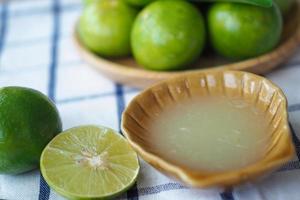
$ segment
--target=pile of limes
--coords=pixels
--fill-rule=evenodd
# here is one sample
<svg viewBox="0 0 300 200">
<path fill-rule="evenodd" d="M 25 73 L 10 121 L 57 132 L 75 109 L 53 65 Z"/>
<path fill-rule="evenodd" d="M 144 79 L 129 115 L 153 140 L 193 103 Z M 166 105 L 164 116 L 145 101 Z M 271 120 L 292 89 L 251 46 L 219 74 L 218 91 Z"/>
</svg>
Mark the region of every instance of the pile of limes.
<svg viewBox="0 0 300 200">
<path fill-rule="evenodd" d="M 81 42 L 89 49 L 100 56 L 109 57 L 120 57 L 132 55 L 139 64 L 147 69 L 156 70 L 177 70 L 186 68 L 199 57 L 205 48 L 209 49 L 211 48 L 217 53 L 227 58 L 237 60 L 251 58 L 265 53 L 275 48 L 280 40 L 283 26 L 283 16 L 288 12 L 295 0 L 274 0 L 273 6 L 267 7 L 263 7 L 251 4 L 226 2 L 204 3 L 200 1 L 178 0 L 86 0 L 86 4 L 79 22 L 78 32 Z"/>
</svg>

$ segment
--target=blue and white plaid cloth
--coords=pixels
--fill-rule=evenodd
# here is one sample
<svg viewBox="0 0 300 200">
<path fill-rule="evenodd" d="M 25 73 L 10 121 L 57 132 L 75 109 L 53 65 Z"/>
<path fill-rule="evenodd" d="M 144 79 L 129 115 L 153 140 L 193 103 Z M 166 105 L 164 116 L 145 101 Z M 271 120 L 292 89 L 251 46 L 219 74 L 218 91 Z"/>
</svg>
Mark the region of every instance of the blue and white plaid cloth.
<svg viewBox="0 0 300 200">
<path fill-rule="evenodd" d="M 80 59 L 73 45 L 71 36 L 74 23 L 80 14 L 82 8 L 80 0 L 32 0 L 4 1 L 0 0 L 0 86 L 16 85 L 34 88 L 48 95 L 57 105 L 61 115 L 65 129 L 82 124 L 99 124 L 119 130 L 120 116 L 126 104 L 137 94 L 137 90 L 116 84 L 90 68 Z M 297 158 L 267 178 L 256 183 L 246 184 L 225 192 L 219 189 L 200 190 L 187 188 L 162 175 L 146 163 L 141 160 L 141 172 L 135 186 L 121 197 L 121 199 L 160 200 L 300 200 L 300 165 L 299 161 L 300 153 L 300 142 L 296 135 L 300 136 L 300 50 L 282 67 L 267 75 L 285 91 L 289 101 L 289 110 L 291 126 L 294 131 L 294 140 L 297 147 Z M 0 175 L 0 199 L 9 200 L 60 200 L 64 199 L 51 190 L 40 175 L 38 169 L 31 172 L 16 176 Z"/>
</svg>

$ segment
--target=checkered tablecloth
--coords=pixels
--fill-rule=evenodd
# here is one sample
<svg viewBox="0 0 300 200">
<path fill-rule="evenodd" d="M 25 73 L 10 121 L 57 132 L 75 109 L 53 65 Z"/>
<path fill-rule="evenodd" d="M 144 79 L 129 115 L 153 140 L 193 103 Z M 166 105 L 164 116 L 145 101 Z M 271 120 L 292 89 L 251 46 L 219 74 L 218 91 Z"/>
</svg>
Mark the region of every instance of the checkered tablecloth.
<svg viewBox="0 0 300 200">
<path fill-rule="evenodd" d="M 80 0 L 30 0 L 0 1 L 0 86 L 16 85 L 34 88 L 48 95 L 57 105 L 63 121 L 64 129 L 83 124 L 97 124 L 107 126 L 119 130 L 120 116 L 127 103 L 137 94 L 138 90 L 116 84 L 90 68 L 80 59 L 73 45 L 71 36 L 73 26 L 80 13 L 82 6 Z M 190 189 L 170 179 L 159 173 L 146 163 L 141 160 L 141 171 L 136 185 L 119 199 L 164 200 L 300 200 L 300 165 L 299 161 L 300 153 L 300 143 L 296 135 L 300 136 L 300 48 L 295 56 L 280 68 L 267 76 L 280 86 L 285 92 L 288 98 L 289 104 L 290 123 L 293 130 L 293 138 L 298 150 L 297 157 L 277 172 L 256 183 L 250 183 L 236 187 L 231 191 L 224 192 L 220 189 L 212 189 L 204 190 Z M 40 175 L 38 169 L 31 172 L 16 176 L 0 175 L 0 199 L 11 200 L 60 200 L 64 199 L 51 190 Z"/>
</svg>

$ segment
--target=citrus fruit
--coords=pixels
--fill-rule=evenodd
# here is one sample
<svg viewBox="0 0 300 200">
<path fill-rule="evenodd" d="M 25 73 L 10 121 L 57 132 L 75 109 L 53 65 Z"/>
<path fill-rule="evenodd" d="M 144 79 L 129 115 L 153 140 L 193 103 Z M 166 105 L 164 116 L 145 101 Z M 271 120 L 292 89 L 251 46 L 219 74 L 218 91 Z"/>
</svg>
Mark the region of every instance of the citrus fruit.
<svg viewBox="0 0 300 200">
<path fill-rule="evenodd" d="M 156 1 L 154 0 L 125 0 L 126 2 L 132 5 L 137 6 L 144 6 L 150 3 L 151 2 Z"/>
<path fill-rule="evenodd" d="M 291 8 L 292 6 L 295 2 L 295 0 L 274 0 L 274 1 L 278 6 L 280 10 L 283 15 L 286 15 Z"/>
<path fill-rule="evenodd" d="M 247 58 L 257 56 L 272 50 L 279 42 L 282 30 L 282 17 L 276 5 L 269 8 L 260 7 L 246 4 L 234 3 L 214 3 L 208 12 L 208 26 L 211 43 L 215 50 L 220 54 L 226 57 L 237 59 Z"/>
<path fill-rule="evenodd" d="M 205 34 L 204 21 L 202 15 L 192 4 L 182 0 L 160 0 L 152 3 L 145 8 L 141 12 L 137 17 L 132 29 L 131 40 L 132 48 L 134 56 L 138 63 L 148 69 L 157 70 L 171 70 L 182 69 L 195 60 L 201 54 L 205 41 Z"/>
<path fill-rule="evenodd" d="M 42 153 L 40 165 L 42 174 L 48 184 L 57 192 L 63 196 L 72 199 L 98 199 L 114 197 L 130 188 L 134 183 L 137 177 L 139 170 L 139 165 L 137 155 L 132 149 L 124 138 L 112 129 L 91 125 L 72 128 L 63 132 L 55 137 L 46 147 Z"/>
<path fill-rule="evenodd" d="M 89 4 L 94 1 L 97 1 L 95 0 L 83 0 L 83 2 L 85 6 Z"/>
<path fill-rule="evenodd" d="M 82 43 L 89 49 L 97 54 L 109 57 L 116 57 L 129 55 L 131 51 L 130 44 L 130 33 L 133 22 L 138 11 L 137 9 L 127 4 L 122 0 L 98 0 L 90 3 L 85 7 L 82 15 L 79 22 L 78 33 Z"/>
<path fill-rule="evenodd" d="M 54 104 L 44 95 L 36 90 L 20 87 L 4 87 L 0 89 L 0 173 L 5 174 L 16 174 L 25 172 L 38 167 L 41 153 L 44 148 L 47 144 L 55 135 L 61 131 L 61 121 L 57 110 Z"/>
</svg>

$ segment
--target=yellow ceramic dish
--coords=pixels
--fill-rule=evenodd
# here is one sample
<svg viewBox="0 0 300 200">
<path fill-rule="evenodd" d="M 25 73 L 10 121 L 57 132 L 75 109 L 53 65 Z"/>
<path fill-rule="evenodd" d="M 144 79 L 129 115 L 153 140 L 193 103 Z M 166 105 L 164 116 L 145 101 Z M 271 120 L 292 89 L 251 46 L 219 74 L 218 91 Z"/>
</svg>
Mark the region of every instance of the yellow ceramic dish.
<svg viewBox="0 0 300 200">
<path fill-rule="evenodd" d="M 246 181 L 254 179 L 266 173 L 271 172 L 289 160 L 294 156 L 295 152 L 291 137 L 288 123 L 287 106 L 287 102 L 282 90 L 268 80 L 260 76 L 245 72 L 231 71 L 221 72 L 217 71 L 209 72 L 191 73 L 161 82 L 147 89 L 134 98 L 124 112 L 122 118 L 122 131 L 129 141 L 132 146 L 143 159 L 160 171 L 170 176 L 175 178 L 188 185 L 195 187 L 204 187 L 221 186 L 228 187 Z M 151 130 L 151 124 L 158 113 L 162 112 L 167 105 L 177 104 L 191 98 L 200 97 L 216 96 L 221 95 L 228 97 L 238 97 L 246 100 L 256 105 L 257 109 L 263 112 L 268 120 L 271 136 L 267 152 L 256 162 L 240 169 L 218 172 L 214 172 L 202 170 L 195 171 L 163 158 L 162 154 L 149 139 L 151 134 L 157 134 Z"/>
</svg>

